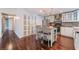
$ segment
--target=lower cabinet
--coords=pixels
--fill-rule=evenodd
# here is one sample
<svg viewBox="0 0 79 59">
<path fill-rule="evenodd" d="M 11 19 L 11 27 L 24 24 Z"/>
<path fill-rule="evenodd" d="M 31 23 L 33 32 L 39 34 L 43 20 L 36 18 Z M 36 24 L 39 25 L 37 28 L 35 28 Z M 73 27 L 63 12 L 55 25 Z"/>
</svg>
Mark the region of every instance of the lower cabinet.
<svg viewBox="0 0 79 59">
<path fill-rule="evenodd" d="M 61 35 L 68 36 L 69 37 L 73 37 L 73 27 L 61 27 Z"/>
</svg>

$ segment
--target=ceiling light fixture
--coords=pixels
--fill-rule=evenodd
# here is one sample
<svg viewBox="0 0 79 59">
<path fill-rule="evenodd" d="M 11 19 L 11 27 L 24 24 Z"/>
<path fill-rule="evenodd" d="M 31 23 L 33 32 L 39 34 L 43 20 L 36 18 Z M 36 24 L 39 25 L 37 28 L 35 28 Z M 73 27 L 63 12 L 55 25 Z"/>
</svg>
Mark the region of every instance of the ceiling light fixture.
<svg viewBox="0 0 79 59">
<path fill-rule="evenodd" d="M 40 10 L 40 13 L 44 12 L 42 11 L 44 10 Z"/>
</svg>

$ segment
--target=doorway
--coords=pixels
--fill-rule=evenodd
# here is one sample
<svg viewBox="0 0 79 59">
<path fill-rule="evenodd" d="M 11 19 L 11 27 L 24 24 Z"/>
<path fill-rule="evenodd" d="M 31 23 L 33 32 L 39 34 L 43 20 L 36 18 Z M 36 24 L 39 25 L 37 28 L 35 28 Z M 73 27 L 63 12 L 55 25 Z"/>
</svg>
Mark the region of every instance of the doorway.
<svg viewBox="0 0 79 59">
<path fill-rule="evenodd" d="M 7 30 L 14 30 L 14 16 L 6 14 L 3 14 L 2 12 L 2 34 Z"/>
</svg>

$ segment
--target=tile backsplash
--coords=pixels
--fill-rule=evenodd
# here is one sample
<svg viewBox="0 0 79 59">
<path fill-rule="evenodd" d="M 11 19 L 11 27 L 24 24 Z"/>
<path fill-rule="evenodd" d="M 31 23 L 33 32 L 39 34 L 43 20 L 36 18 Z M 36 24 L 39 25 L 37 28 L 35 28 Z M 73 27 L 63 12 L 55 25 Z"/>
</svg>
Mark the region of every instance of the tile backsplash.
<svg viewBox="0 0 79 59">
<path fill-rule="evenodd" d="M 65 23 L 62 23 L 62 26 L 69 27 L 79 27 L 79 22 L 69 22 Z"/>
</svg>

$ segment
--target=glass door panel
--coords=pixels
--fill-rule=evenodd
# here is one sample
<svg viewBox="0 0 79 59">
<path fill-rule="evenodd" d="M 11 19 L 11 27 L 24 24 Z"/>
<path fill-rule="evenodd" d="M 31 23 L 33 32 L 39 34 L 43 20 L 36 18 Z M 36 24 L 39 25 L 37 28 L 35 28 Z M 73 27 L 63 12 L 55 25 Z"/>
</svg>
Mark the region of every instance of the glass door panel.
<svg viewBox="0 0 79 59">
<path fill-rule="evenodd" d="M 7 15 L 2 15 L 2 33 L 3 33 L 7 30 L 14 30 L 14 19 L 12 15 L 12 17 Z"/>
</svg>

